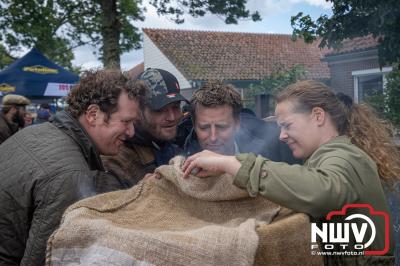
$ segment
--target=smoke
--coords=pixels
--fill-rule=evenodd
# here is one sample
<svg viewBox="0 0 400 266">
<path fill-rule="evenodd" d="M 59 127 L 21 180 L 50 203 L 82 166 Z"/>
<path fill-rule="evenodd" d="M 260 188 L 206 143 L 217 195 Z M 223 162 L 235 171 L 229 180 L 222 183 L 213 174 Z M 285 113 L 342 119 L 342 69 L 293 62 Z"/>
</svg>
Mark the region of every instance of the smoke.
<svg viewBox="0 0 400 266">
<path fill-rule="evenodd" d="M 301 161 L 294 158 L 291 151 L 287 145 L 287 144 L 279 140 L 280 129 L 275 122 L 267 122 L 256 117 L 255 115 L 247 113 L 240 113 L 240 128 L 233 137 L 235 138 L 235 142 L 240 153 L 253 153 L 257 155 L 260 155 L 273 161 L 286 162 L 290 164 L 301 163 Z M 184 148 L 185 152 L 184 156 L 188 156 L 200 151 L 202 151 L 197 141 L 196 135 L 191 132 L 185 144 Z"/>
<path fill-rule="evenodd" d="M 98 180 L 101 175 L 100 176 L 100 171 L 95 170 L 97 171 L 90 171 L 90 172 L 89 176 L 83 176 L 82 179 L 79 179 L 78 190 L 78 195 L 80 199 L 82 199 L 96 195 L 97 193 Z"/>
<path fill-rule="evenodd" d="M 267 122 L 252 115 L 245 113 L 240 113 L 241 122 L 241 126 L 235 137 L 238 145 L 240 153 L 253 153 L 257 155 L 260 155 L 273 161 L 284 162 L 291 164 L 300 164 L 302 160 L 295 159 L 292 154 L 292 152 L 287 145 L 287 144 L 279 140 L 280 130 L 275 121 Z"/>
</svg>

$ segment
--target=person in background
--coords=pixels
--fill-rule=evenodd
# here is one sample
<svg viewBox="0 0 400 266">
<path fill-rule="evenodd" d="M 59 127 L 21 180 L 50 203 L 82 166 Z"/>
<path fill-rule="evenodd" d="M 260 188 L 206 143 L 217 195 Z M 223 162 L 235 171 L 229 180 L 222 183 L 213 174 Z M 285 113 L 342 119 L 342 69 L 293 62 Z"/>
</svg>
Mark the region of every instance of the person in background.
<svg viewBox="0 0 400 266">
<path fill-rule="evenodd" d="M 26 127 L 32 125 L 34 120 L 34 114 L 30 112 L 26 112 L 24 116 L 24 127 Z"/>
<path fill-rule="evenodd" d="M 47 239 L 58 225 L 65 209 L 70 205 L 83 198 L 94 195 L 103 190 L 102 185 L 107 186 L 107 179 L 113 177 L 105 175 L 100 155 L 116 155 L 124 141 L 134 135 L 134 122 L 140 118 L 140 106 L 144 100 L 145 90 L 143 84 L 129 82 L 120 70 L 93 70 L 84 72 L 78 84 L 72 89 L 67 97 L 68 107 L 55 115 L 51 122 L 25 128 L 12 136 L 0 146 L 0 265 L 44 265 Z"/>
<path fill-rule="evenodd" d="M 400 156 L 393 143 L 388 126 L 378 118 L 369 107 L 353 103 L 351 98 L 342 94 L 337 96 L 324 84 L 314 81 L 302 81 L 289 86 L 278 95 L 275 113 L 281 130 L 280 139 L 288 144 L 294 156 L 305 160 L 304 165 L 288 165 L 284 163 L 273 162 L 266 158 L 252 154 L 241 154 L 234 156 L 221 155 L 207 150 L 193 155 L 186 160 L 182 168 L 187 178 L 194 168 L 199 169 L 197 176 L 202 177 L 227 173 L 233 175 L 233 183 L 240 188 L 246 189 L 250 196 L 261 195 L 276 203 L 299 212 L 307 213 L 319 222 L 326 222 L 325 217 L 330 211 L 340 211 L 347 204 L 358 203 L 369 204 L 377 211 L 390 212 L 381 183 L 395 183 L 400 172 Z M 393 229 L 390 225 L 388 253 L 384 256 L 375 257 L 353 256 L 325 256 L 325 262 L 330 265 L 346 265 L 351 262 L 360 265 L 374 264 L 389 265 L 394 262 L 393 252 L 394 248 Z M 368 250 L 385 250 L 385 222 L 365 209 L 348 209 L 347 214 L 362 214 L 368 216 L 373 222 L 376 228 L 376 236 Z M 344 216 L 338 216 L 336 221 L 344 223 Z M 349 247 L 356 244 L 355 239 L 350 239 Z M 357 220 L 358 228 L 361 228 L 362 220 Z M 332 251 L 341 251 L 337 247 Z"/>
<path fill-rule="evenodd" d="M 276 124 L 268 123 L 258 118 L 250 110 L 243 108 L 241 97 L 238 91 L 230 84 L 224 84 L 220 82 L 207 82 L 201 88 L 194 93 L 190 102 L 191 117 L 194 125 L 192 130 L 187 138 L 184 146 L 185 154 L 190 155 L 203 150 L 208 150 L 227 155 L 232 155 L 245 152 L 251 152 L 262 155 L 269 158 L 274 161 L 284 161 L 290 163 L 296 162 L 286 144 L 278 140 L 279 130 Z"/>
<path fill-rule="evenodd" d="M 35 120 L 34 123 L 35 124 L 40 124 L 46 122 L 48 122 L 51 116 L 50 107 L 50 105 L 46 103 L 42 103 L 37 111 L 37 115 Z"/>
<path fill-rule="evenodd" d="M 167 71 L 161 69 L 149 68 L 139 75 L 138 80 L 144 83 L 147 90 L 147 94 L 146 103 L 141 110 L 142 114 L 141 119 L 135 123 L 136 132 L 134 137 L 126 140 L 122 148 L 118 154 L 114 156 L 104 156 L 102 157 L 106 170 L 116 176 L 120 181 L 119 189 L 123 189 L 131 187 L 139 182 L 147 174 L 153 173 L 156 167 L 164 164 L 168 164 L 169 160 L 182 151 L 171 141 L 176 137 L 177 131 L 177 127 L 182 118 L 182 112 L 180 106 L 181 102 L 186 100 L 180 93 L 180 88 L 176 77 Z"/>
<path fill-rule="evenodd" d="M 11 136 L 17 132 L 17 131 L 25 126 L 25 120 L 26 106 L 30 104 L 30 100 L 23 96 L 19 95 L 11 94 L 6 94 L 2 99 L 2 108 L 0 116 L 0 144 L 2 143 Z"/>
</svg>

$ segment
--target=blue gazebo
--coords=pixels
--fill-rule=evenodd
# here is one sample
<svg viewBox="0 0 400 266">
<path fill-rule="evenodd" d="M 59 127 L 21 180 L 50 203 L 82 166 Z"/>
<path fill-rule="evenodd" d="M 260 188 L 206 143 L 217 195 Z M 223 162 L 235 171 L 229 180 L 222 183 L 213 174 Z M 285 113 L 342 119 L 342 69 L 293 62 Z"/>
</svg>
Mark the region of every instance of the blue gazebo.
<svg viewBox="0 0 400 266">
<path fill-rule="evenodd" d="M 3 95 L 8 93 L 12 93 L 27 96 L 25 97 L 40 99 L 59 98 L 67 95 L 72 86 L 79 81 L 79 76 L 62 68 L 45 57 L 41 52 L 34 48 L 21 58 L 15 61 L 0 73 L 0 91 Z"/>
</svg>

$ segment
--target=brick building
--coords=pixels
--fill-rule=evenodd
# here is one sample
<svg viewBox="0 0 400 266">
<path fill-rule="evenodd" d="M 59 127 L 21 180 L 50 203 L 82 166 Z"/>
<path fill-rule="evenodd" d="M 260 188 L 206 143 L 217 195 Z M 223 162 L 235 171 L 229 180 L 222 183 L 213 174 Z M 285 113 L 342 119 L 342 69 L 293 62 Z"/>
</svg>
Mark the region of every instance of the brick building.
<svg viewBox="0 0 400 266">
<path fill-rule="evenodd" d="M 342 92 L 352 97 L 357 102 L 363 102 L 367 97 L 372 96 L 382 91 L 385 86 L 385 75 L 391 71 L 393 67 L 380 67 L 378 60 L 378 42 L 371 36 L 364 37 L 360 37 L 343 41 L 342 48 L 328 52 L 322 60 L 328 63 L 331 79 L 330 86 L 337 92 Z"/>
<path fill-rule="evenodd" d="M 174 74 L 178 79 L 184 96 L 190 98 L 194 90 L 207 80 L 219 80 L 231 83 L 242 91 L 251 84 L 255 84 L 259 82 L 273 71 L 275 66 L 279 65 L 289 68 L 296 64 L 303 65 L 308 72 L 308 78 L 323 80 L 329 79 L 328 63 L 320 61 L 328 50 L 321 50 L 318 46 L 318 41 L 308 45 L 301 40 L 292 41 L 291 35 L 277 34 L 199 31 L 181 30 L 151 29 L 143 29 L 144 35 L 144 62 L 129 71 L 133 75 L 141 70 L 151 67 L 162 68 Z"/>
</svg>

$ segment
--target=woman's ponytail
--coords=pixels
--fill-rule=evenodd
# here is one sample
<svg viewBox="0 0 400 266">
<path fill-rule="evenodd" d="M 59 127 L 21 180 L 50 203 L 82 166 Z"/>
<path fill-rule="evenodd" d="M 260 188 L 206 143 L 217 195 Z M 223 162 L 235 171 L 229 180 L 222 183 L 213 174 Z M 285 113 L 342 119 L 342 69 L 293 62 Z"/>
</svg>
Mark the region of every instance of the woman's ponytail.
<svg viewBox="0 0 400 266">
<path fill-rule="evenodd" d="M 374 160 L 377 165 L 379 174 L 381 178 L 387 181 L 400 179 L 400 152 L 396 147 L 393 140 L 393 126 L 387 121 L 379 118 L 373 109 L 367 105 L 363 104 L 354 104 L 354 105 L 350 114 L 348 127 L 346 135 L 348 135 L 353 143 L 363 150 Z"/>
</svg>

